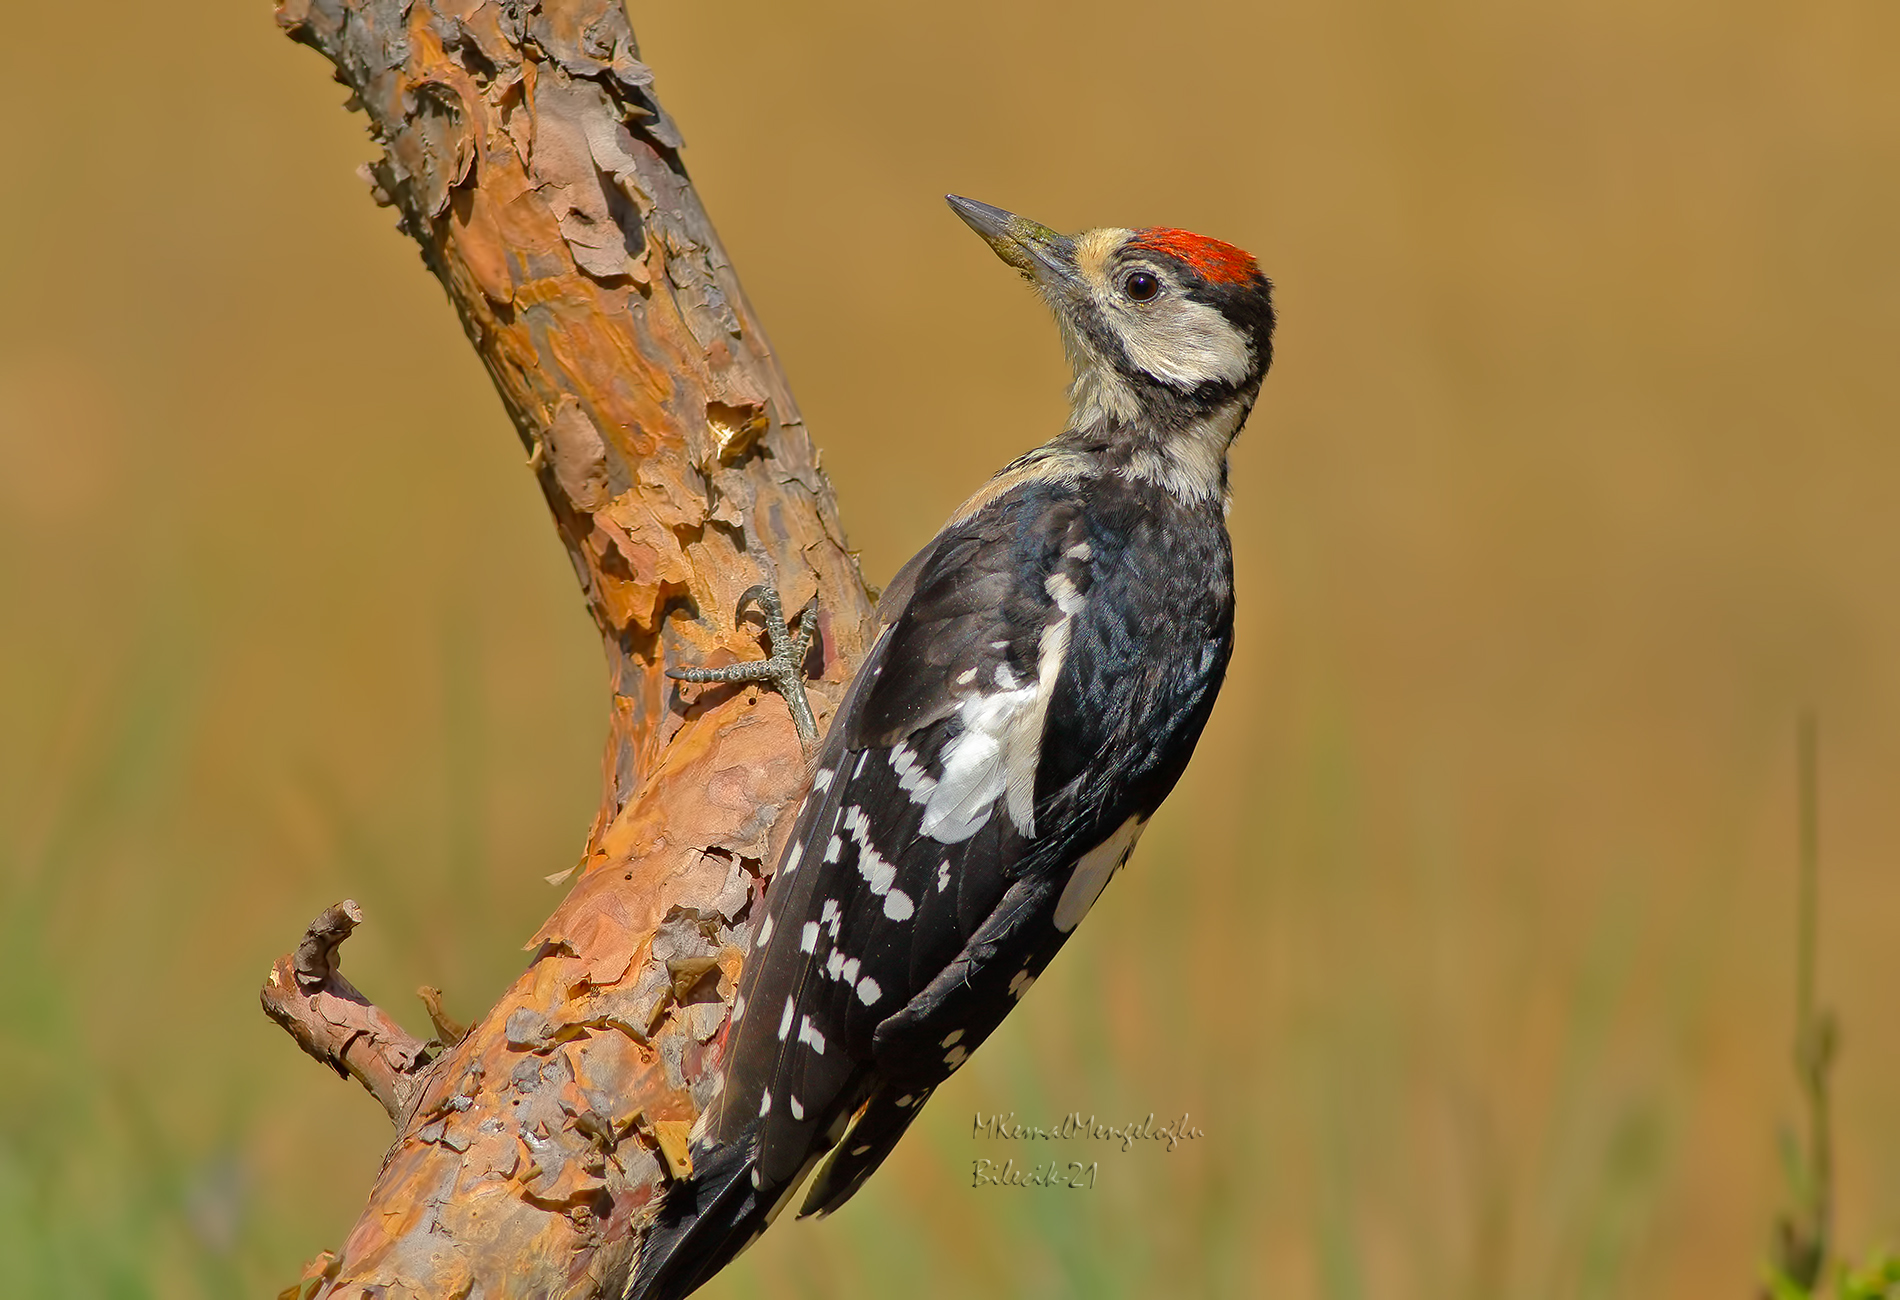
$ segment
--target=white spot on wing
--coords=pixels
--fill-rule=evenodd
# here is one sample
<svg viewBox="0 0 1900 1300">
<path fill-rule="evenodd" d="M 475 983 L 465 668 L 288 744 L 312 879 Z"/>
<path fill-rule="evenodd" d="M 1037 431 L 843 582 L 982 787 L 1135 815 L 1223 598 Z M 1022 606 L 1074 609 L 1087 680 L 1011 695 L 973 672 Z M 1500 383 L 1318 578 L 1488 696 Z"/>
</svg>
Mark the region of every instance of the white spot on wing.
<svg viewBox="0 0 1900 1300">
<path fill-rule="evenodd" d="M 908 793 L 914 803 L 927 803 L 938 782 L 931 777 L 918 755 L 900 740 L 890 751 L 891 765 L 898 778 L 900 788 Z"/>
<path fill-rule="evenodd" d="M 804 1109 L 799 1099 L 794 1095 L 788 1095 L 788 1105 L 794 1120 L 802 1120 L 804 1116 Z"/>
<path fill-rule="evenodd" d="M 773 918 L 768 915 L 763 922 L 755 942 L 755 948 L 761 949 L 765 947 L 773 930 Z"/>
<path fill-rule="evenodd" d="M 771 1106 L 771 1095 L 769 1090 L 762 1093 L 762 1097 L 759 1114 L 762 1118 L 769 1113 Z M 756 1170 L 754 1176 L 757 1177 Z"/>
<path fill-rule="evenodd" d="M 742 993 L 735 997 L 733 1008 L 730 1018 L 730 1023 L 737 1024 L 743 1015 L 746 1007 L 746 999 Z"/>
<path fill-rule="evenodd" d="M 861 1001 L 867 1006 L 874 1005 L 881 995 L 881 989 L 875 980 L 867 974 L 857 985 L 857 993 Z"/>
<path fill-rule="evenodd" d="M 957 1068 L 969 1056 L 966 1048 L 962 1046 L 955 1046 L 944 1056 L 944 1064 L 952 1069 Z"/>
<path fill-rule="evenodd" d="M 858 869 L 868 883 L 872 893 L 880 896 L 890 889 L 896 874 L 896 867 L 882 856 L 869 840 L 870 820 L 860 807 L 854 805 L 845 811 L 844 825 L 859 847 Z"/>
<path fill-rule="evenodd" d="M 946 859 L 940 864 L 937 887 L 940 892 L 947 890 L 950 880 L 950 862 Z"/>
<path fill-rule="evenodd" d="M 779 870 L 779 876 L 789 876 L 797 869 L 802 853 L 802 841 L 794 841 L 791 846 Z"/>
<path fill-rule="evenodd" d="M 914 906 L 911 899 L 902 890 L 891 888 L 885 898 L 884 911 L 886 916 L 895 921 L 903 921 L 908 919 L 914 914 Z"/>
<path fill-rule="evenodd" d="M 968 685 L 974 683 L 978 672 L 977 667 L 972 667 L 958 674 L 954 681 L 956 685 Z"/>
<path fill-rule="evenodd" d="M 793 998 L 788 996 L 785 1002 L 780 1025 L 777 1034 L 778 1039 L 782 1042 L 787 1038 L 794 1015 L 794 1005 Z"/>
<path fill-rule="evenodd" d="M 961 1028 L 953 1031 L 941 1040 L 940 1047 L 947 1049 L 954 1046 L 962 1039 L 964 1032 Z"/>
<path fill-rule="evenodd" d="M 843 843 L 841 838 L 835 834 L 830 837 L 823 860 L 826 863 L 834 863 L 838 861 L 842 851 Z"/>
<path fill-rule="evenodd" d="M 1035 983 L 1035 977 L 1026 970 L 1021 970 L 1013 977 L 1008 987 L 1008 992 L 1011 997 L 1020 1000 Z"/>
<path fill-rule="evenodd" d="M 830 788 L 834 775 L 833 769 L 820 769 L 813 777 L 812 787 L 815 792 L 822 792 Z"/>
<path fill-rule="evenodd" d="M 1045 580 L 1045 589 L 1065 616 L 1079 613 L 1084 605 L 1084 600 L 1074 583 L 1066 574 L 1059 572 L 1050 574 Z"/>
<path fill-rule="evenodd" d="M 799 947 L 801 951 L 809 954 L 814 953 L 820 927 L 818 922 L 812 921 L 804 923 L 801 930 L 800 943 Z"/>
<path fill-rule="evenodd" d="M 798 1041 L 811 1047 L 816 1054 L 822 1055 L 825 1050 L 826 1040 L 822 1032 L 815 1028 L 808 1017 L 801 1017 Z"/>
<path fill-rule="evenodd" d="M 1130 817 L 1121 827 L 1077 862 L 1057 902 L 1052 920 L 1057 929 L 1064 932 L 1071 930 L 1091 908 L 1113 874 L 1128 858 L 1145 825 L 1141 817 Z"/>
</svg>

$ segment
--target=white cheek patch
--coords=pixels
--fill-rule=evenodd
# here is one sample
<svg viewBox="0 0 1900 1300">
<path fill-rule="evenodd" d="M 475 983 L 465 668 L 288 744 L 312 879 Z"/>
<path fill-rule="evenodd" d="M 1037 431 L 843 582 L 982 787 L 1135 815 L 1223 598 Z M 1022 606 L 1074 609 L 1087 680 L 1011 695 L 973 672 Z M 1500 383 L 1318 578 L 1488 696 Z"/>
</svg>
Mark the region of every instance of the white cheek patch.
<svg viewBox="0 0 1900 1300">
<path fill-rule="evenodd" d="M 1137 313 L 1119 309 L 1111 316 L 1132 365 L 1177 387 L 1190 389 L 1211 381 L 1238 383 L 1247 377 L 1254 363 L 1248 339 L 1215 308 L 1174 295 L 1150 310 Z"/>
<path fill-rule="evenodd" d="M 1056 929 L 1065 933 L 1073 929 L 1092 907 L 1116 870 L 1126 862 L 1145 826 L 1145 820 L 1132 816 L 1105 841 L 1078 861 L 1059 899 L 1052 919 Z"/>
</svg>

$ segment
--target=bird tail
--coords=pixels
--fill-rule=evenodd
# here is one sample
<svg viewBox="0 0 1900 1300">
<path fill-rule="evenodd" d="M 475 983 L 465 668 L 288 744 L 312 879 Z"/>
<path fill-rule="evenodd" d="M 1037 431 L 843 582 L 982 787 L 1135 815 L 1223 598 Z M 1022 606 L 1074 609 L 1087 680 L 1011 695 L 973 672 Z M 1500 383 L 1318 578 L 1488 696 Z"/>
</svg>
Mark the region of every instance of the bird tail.
<svg viewBox="0 0 1900 1300">
<path fill-rule="evenodd" d="M 683 1300 L 744 1250 L 764 1230 L 775 1213 L 784 1188 L 761 1190 L 753 1184 L 754 1163 L 751 1142 L 695 1145 L 693 1175 L 668 1187 L 658 1213 L 644 1235 L 625 1300 Z"/>
<path fill-rule="evenodd" d="M 931 1089 L 919 1086 L 901 1094 L 888 1081 L 879 1086 L 820 1165 L 798 1214 L 800 1218 L 829 1215 L 848 1201 L 890 1153 L 919 1112 Z"/>
</svg>

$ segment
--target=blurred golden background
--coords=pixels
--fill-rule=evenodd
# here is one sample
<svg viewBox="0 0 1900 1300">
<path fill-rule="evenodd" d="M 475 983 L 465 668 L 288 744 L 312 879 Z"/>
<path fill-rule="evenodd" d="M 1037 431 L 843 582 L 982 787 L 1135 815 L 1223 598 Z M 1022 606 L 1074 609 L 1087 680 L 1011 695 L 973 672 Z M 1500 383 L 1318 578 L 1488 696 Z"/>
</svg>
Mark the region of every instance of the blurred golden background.
<svg viewBox="0 0 1900 1300">
<path fill-rule="evenodd" d="M 1784 1189 L 1775 1132 L 1797 1116 L 1791 1071 L 1795 715 L 1811 701 L 1822 719 L 1822 995 L 1846 1023 L 1837 1090 L 1842 1240 L 1852 1249 L 1900 1236 L 1900 894 L 1891 885 L 1900 831 L 1900 382 L 1900 16 L 1891 5 L 1396 3 L 944 6 L 633 3 L 632 16 L 699 185 L 788 366 L 872 582 L 883 582 L 982 477 L 1060 427 L 1064 374 L 1055 332 L 1031 297 L 940 203 L 954 189 L 1059 226 L 1181 224 L 1253 249 L 1280 287 L 1279 361 L 1234 461 L 1242 649 L 1200 754 L 1131 866 L 1024 1008 L 939 1096 L 886 1171 L 836 1220 L 778 1227 L 706 1296 L 1211 1296 L 1477 1300 L 1753 1294 Z M 345 956 L 351 978 L 418 1027 L 420 982 L 472 1017 L 516 974 L 595 807 L 605 684 L 595 637 L 514 436 L 438 288 L 351 171 L 371 150 L 320 59 L 277 34 L 265 0 L 14 6 L 0 63 L 12 159 L 0 218 L 0 1290 L 6 1296 L 271 1295 L 352 1222 L 389 1132 L 373 1103 L 304 1059 L 255 1006 L 266 966 L 321 906 L 353 894 L 370 916 Z M 1207 1134 L 1174 1152 L 973 1142 L 971 1112 L 1188 1116 Z M 971 1189 L 973 1159 L 1099 1160 L 1094 1191 Z"/>
</svg>

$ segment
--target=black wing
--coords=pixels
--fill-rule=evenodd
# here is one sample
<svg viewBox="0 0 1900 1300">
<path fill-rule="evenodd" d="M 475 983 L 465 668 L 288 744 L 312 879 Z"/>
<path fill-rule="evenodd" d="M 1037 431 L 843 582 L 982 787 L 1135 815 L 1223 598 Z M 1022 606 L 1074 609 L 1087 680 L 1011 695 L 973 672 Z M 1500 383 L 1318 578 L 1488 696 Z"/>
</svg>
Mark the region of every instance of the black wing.
<svg viewBox="0 0 1900 1300">
<path fill-rule="evenodd" d="M 1183 520 L 1157 517 L 1179 506 L 1115 479 L 1080 483 L 1028 482 L 946 529 L 911 567 L 915 585 L 874 648 L 833 725 L 765 906 L 736 1005 L 724 1085 L 707 1144 L 751 1140 L 756 1188 L 788 1190 L 857 1117 L 806 1207 L 835 1209 L 884 1157 L 927 1094 L 1002 1020 L 1101 889 L 1185 764 L 1224 672 L 1232 631 L 1227 538 L 1218 516 L 1187 532 L 1209 556 L 1180 555 Z M 1177 590 L 1181 574 L 1221 574 L 1215 590 Z"/>
</svg>

